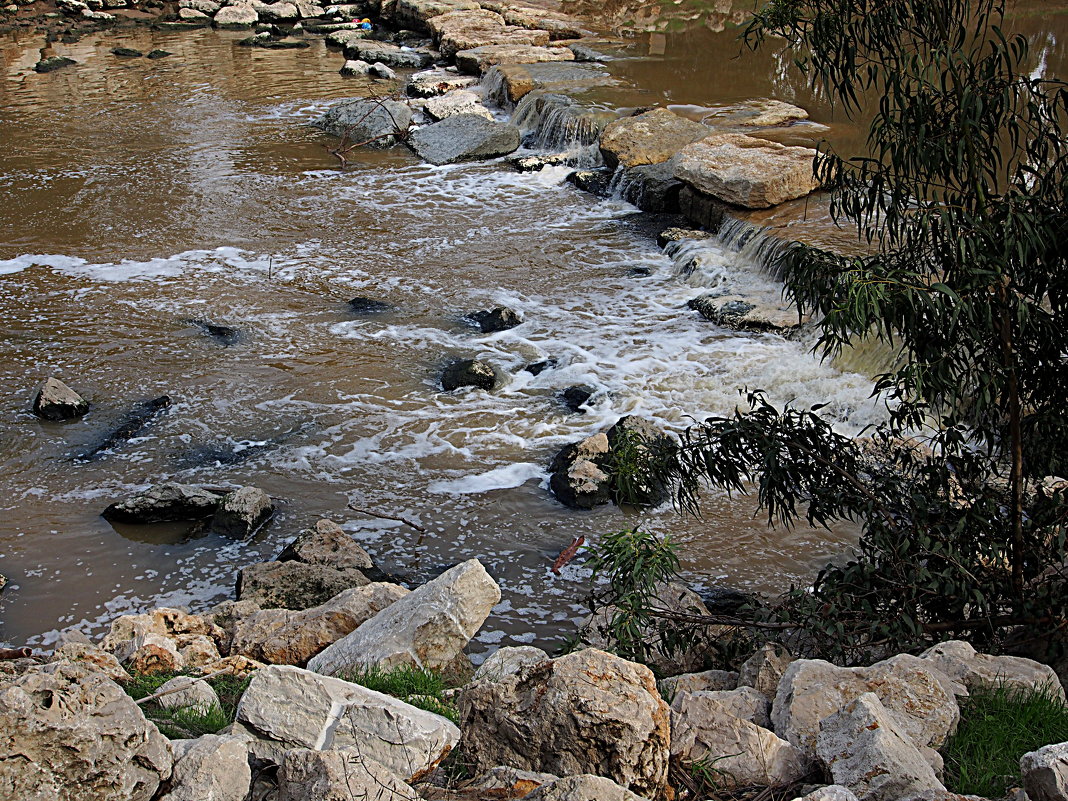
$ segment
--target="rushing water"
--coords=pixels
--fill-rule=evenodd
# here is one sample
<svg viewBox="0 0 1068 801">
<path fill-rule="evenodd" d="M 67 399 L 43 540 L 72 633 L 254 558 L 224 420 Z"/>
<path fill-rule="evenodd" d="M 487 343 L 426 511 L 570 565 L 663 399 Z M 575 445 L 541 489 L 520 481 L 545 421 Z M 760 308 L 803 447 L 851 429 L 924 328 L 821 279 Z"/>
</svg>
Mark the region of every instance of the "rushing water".
<svg viewBox="0 0 1068 801">
<path fill-rule="evenodd" d="M 572 631 L 589 578 L 580 560 L 556 577 L 547 568 L 571 539 L 638 524 L 676 538 L 693 581 L 774 590 L 805 579 L 849 542 L 849 531 L 770 530 L 753 517 L 752 503 L 710 494 L 701 521 L 665 507 L 638 515 L 607 506 L 586 514 L 562 508 L 545 489 L 545 464 L 559 446 L 635 413 L 672 428 L 735 408 L 741 388 L 765 388 L 776 402 L 823 403 L 844 429 L 856 430 L 879 416 L 866 379 L 817 362 L 800 342 L 722 330 L 685 308 L 686 301 L 712 286 L 776 296 L 779 288 L 758 266 L 760 249 L 740 239 L 658 250 L 653 237 L 662 225 L 622 202 L 598 200 L 563 183 L 564 167 L 518 175 L 499 163 L 429 167 L 403 149 L 364 153 L 343 173 L 307 121 L 334 100 L 367 90 L 336 73 L 341 57 L 318 42 L 305 51 L 262 51 L 232 46 L 240 35 L 209 31 L 181 35 L 144 30 L 54 46 L 81 63 L 43 76 L 30 71 L 44 43 L 20 38 L 0 46 L 0 320 L 0 570 L 13 581 L 0 596 L 0 641 L 20 644 L 67 625 L 96 629 L 116 614 L 159 604 L 205 605 L 229 596 L 239 567 L 270 557 L 301 527 L 329 515 L 355 534 L 384 568 L 418 582 L 458 559 L 478 556 L 503 586 L 504 600 L 479 637 L 476 651 L 503 642 L 547 641 Z M 279 514 L 249 543 L 174 526 L 112 526 L 98 515 L 110 501 L 167 478 L 229 487 L 253 482 L 278 499 Z M 138 401 L 167 393 L 174 403 L 142 436 L 92 462 L 72 461 Z M 28 412 L 37 383 L 57 374 L 94 404 L 86 419 L 65 424 L 43 423 Z M 489 358 L 506 378 L 500 390 L 442 393 L 436 381 L 442 365 L 455 356 Z M 462 322 L 463 313 L 500 304 L 519 309 L 525 322 L 506 332 L 484 336 Z M 646 57 L 614 64 L 637 98 L 659 90 Z M 572 414 L 556 399 L 559 390 L 581 382 L 598 388 L 585 414 Z M 681 101 L 712 109 L 744 90 L 709 87 L 699 100 L 680 74 Z M 395 311 L 371 317 L 352 315 L 345 302 L 356 294 L 386 300 Z M 239 341 L 224 347 L 189 321 L 197 318 L 240 328 Z M 108 53 L 116 44 L 175 53 L 160 61 L 119 60 Z M 416 521 L 428 532 L 347 511 L 348 504 Z M 560 365 L 535 377 L 521 367 L 548 357 Z"/>
</svg>

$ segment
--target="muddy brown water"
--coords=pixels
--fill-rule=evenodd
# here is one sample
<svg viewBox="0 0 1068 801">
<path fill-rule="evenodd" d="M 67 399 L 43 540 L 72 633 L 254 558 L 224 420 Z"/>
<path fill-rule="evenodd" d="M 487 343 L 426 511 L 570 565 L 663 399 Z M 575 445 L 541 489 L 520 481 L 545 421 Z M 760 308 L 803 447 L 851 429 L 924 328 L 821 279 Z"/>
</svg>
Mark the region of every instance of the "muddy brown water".
<svg viewBox="0 0 1068 801">
<path fill-rule="evenodd" d="M 273 556 L 289 537 L 322 515 L 340 521 L 386 569 L 417 583 L 457 560 L 478 556 L 502 585 L 504 599 L 474 643 L 476 655 L 502 643 L 552 642 L 573 632 L 590 579 L 580 558 L 556 577 L 548 568 L 571 539 L 640 524 L 679 542 L 689 580 L 772 592 L 809 579 L 822 564 L 848 547 L 852 531 L 772 530 L 753 516 L 752 502 L 709 493 L 701 520 L 666 507 L 640 514 L 607 507 L 585 513 L 563 509 L 545 489 L 544 466 L 558 447 L 635 413 L 677 430 L 691 419 L 731 412 L 743 387 L 763 387 L 778 402 L 825 403 L 844 430 L 857 430 L 880 416 L 864 377 L 817 362 L 803 343 L 722 330 L 686 311 L 684 302 L 711 287 L 776 293 L 751 251 L 716 241 L 671 258 L 655 247 L 654 234 L 664 225 L 618 200 L 593 198 L 564 183 L 565 168 L 517 175 L 498 163 L 429 167 L 402 148 L 364 154 L 343 174 L 322 145 L 331 141 L 305 124 L 334 100 L 367 92 L 367 86 L 337 75 L 342 57 L 317 40 L 309 50 L 265 51 L 234 47 L 241 34 L 208 30 L 179 34 L 142 29 L 90 36 L 50 48 L 80 63 L 42 76 L 31 71 L 45 42 L 28 35 L 0 42 L 0 480 L 0 571 L 12 581 L 0 596 L 0 642 L 42 644 L 68 625 L 96 632 L 115 615 L 166 603 L 202 608 L 232 595 L 237 568 Z M 700 28 L 634 40 L 610 69 L 627 84 L 596 101 L 620 109 L 658 97 L 697 119 L 753 97 L 774 96 L 806 104 L 817 123 L 837 125 L 827 108 L 786 79 L 771 56 L 735 60 L 734 31 Z M 98 515 L 110 501 L 164 479 L 227 486 L 255 483 L 277 499 L 279 513 L 251 542 L 239 542 L 180 526 L 112 526 Z M 165 394 L 174 402 L 142 435 L 90 462 L 71 459 L 100 439 L 135 402 Z M 93 402 L 86 419 L 62 424 L 40 422 L 28 412 L 37 383 L 56 374 Z M 505 379 L 500 390 L 441 393 L 436 377 L 450 358 L 478 356 L 492 360 Z M 511 331 L 484 336 L 462 322 L 462 313 L 500 304 L 519 309 L 525 322 Z M 1047 64 L 1063 65 L 1064 16 L 1037 16 L 1032 22 L 1050 41 Z M 585 414 L 571 414 L 555 396 L 574 383 L 598 388 Z M 357 294 L 384 300 L 395 308 L 386 314 L 360 317 L 345 306 Z M 188 322 L 192 318 L 235 326 L 239 341 L 225 346 Z M 165 60 L 117 59 L 108 51 L 117 46 L 172 51 Z M 346 510 L 348 504 L 416 521 L 427 533 Z M 534 377 L 520 368 L 551 356 L 559 366 Z"/>
</svg>

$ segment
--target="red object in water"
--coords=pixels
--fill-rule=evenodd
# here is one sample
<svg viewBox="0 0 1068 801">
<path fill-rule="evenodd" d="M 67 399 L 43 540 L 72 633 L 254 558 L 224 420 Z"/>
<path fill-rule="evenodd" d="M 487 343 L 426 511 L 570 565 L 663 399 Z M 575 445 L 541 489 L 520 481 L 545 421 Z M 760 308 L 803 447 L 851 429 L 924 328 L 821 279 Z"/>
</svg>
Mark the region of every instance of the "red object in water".
<svg viewBox="0 0 1068 801">
<path fill-rule="evenodd" d="M 575 556 L 579 548 L 583 545 L 585 540 L 584 536 L 579 536 L 562 552 L 555 561 L 551 569 L 554 574 L 559 575 L 560 569 L 568 564 Z"/>
</svg>

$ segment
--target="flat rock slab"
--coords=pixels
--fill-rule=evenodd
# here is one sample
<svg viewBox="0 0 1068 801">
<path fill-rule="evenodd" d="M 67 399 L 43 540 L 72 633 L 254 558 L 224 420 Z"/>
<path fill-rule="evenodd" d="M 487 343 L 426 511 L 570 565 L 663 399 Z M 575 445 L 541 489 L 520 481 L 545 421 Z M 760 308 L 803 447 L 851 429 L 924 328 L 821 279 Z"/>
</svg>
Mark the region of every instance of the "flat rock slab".
<svg viewBox="0 0 1068 801">
<path fill-rule="evenodd" d="M 479 159 L 485 159 L 505 155 L 518 149 L 520 142 L 519 130 L 513 125 L 496 122 L 474 114 L 458 114 L 417 130 L 410 136 L 408 143 L 417 154 L 426 161 L 436 165 Z"/>
<path fill-rule="evenodd" d="M 390 43 L 364 39 L 355 39 L 344 45 L 344 54 L 346 59 L 357 60 L 362 60 L 372 64 L 381 63 L 391 67 L 421 69 L 430 66 L 434 60 L 432 55 L 424 51 L 415 50 Z"/>
<path fill-rule="evenodd" d="M 428 21 L 432 18 L 453 11 L 476 11 L 480 9 L 480 4 L 474 0 L 396 0 L 393 13 L 394 22 L 397 26 L 409 28 L 422 32 L 430 32 Z"/>
<path fill-rule="evenodd" d="M 529 92 L 539 89 L 551 92 L 571 93 L 596 87 L 617 85 L 618 81 L 607 71 L 596 65 L 564 61 L 527 64 L 503 64 L 491 69 L 490 74 L 496 73 L 487 83 L 499 83 L 501 88 L 494 98 L 516 103 Z"/>
<path fill-rule="evenodd" d="M 446 94 L 459 89 L 467 89 L 478 85 L 479 81 L 475 76 L 461 75 L 441 69 L 434 69 L 415 74 L 411 76 L 406 88 L 407 94 L 413 97 L 433 97 Z"/>
<path fill-rule="evenodd" d="M 574 53 L 566 47 L 545 47 L 526 44 L 502 44 L 498 43 L 460 50 L 455 55 L 456 64 L 460 71 L 472 75 L 480 75 L 497 65 L 576 61 Z"/>
<path fill-rule="evenodd" d="M 771 332 L 787 334 L 799 327 L 808 317 L 800 317 L 796 309 L 782 304 L 773 305 L 760 300 L 738 295 L 728 295 L 718 296 L 708 293 L 692 300 L 687 304 L 707 319 L 728 329 L 758 332 Z"/>
<path fill-rule="evenodd" d="M 707 136 L 710 131 L 705 125 L 682 117 L 667 109 L 659 108 L 635 116 L 619 119 L 605 126 L 600 141 L 600 148 L 606 164 L 611 168 L 619 164 L 629 168 L 640 165 L 657 164 L 667 161 L 686 146 Z"/>
<path fill-rule="evenodd" d="M 792 147 L 745 135 L 728 133 L 713 135 L 687 146 L 680 151 L 674 175 L 696 189 L 730 204 L 747 208 L 767 208 L 809 194 L 820 186 L 812 171 L 817 151 L 804 147 Z"/>
</svg>

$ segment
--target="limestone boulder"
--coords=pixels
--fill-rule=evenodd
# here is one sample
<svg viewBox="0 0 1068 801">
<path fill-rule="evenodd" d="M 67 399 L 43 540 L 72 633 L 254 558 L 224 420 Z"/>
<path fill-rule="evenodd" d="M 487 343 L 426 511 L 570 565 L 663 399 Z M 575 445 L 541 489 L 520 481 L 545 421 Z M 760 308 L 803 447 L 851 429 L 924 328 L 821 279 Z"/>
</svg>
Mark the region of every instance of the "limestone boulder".
<svg viewBox="0 0 1068 801">
<path fill-rule="evenodd" d="M 744 107 L 746 112 L 738 117 L 736 124 L 746 127 L 776 127 L 790 124 L 808 119 L 809 115 L 805 109 L 785 102 L 773 99 L 763 99 L 754 101 Z"/>
<path fill-rule="evenodd" d="M 948 641 L 925 650 L 919 657 L 928 664 L 969 689 L 979 687 L 1002 686 L 1024 689 L 1048 689 L 1063 701 L 1065 697 L 1064 688 L 1054 670 L 1047 665 L 1025 658 L 1013 656 L 999 656 L 977 653 L 969 643 L 962 641 Z"/>
<path fill-rule="evenodd" d="M 364 61 L 357 59 L 350 59 L 345 61 L 338 73 L 344 76 L 355 77 L 366 76 L 370 74 L 371 65 Z"/>
<path fill-rule="evenodd" d="M 488 70 L 483 84 L 497 88 L 490 92 L 490 99 L 502 104 L 515 104 L 529 93 L 536 90 L 573 94 L 595 88 L 616 85 L 619 81 L 599 65 L 577 63 L 565 60 L 533 63 L 502 63 Z"/>
<path fill-rule="evenodd" d="M 437 165 L 480 159 L 487 159 L 509 154 L 519 148 L 521 135 L 516 127 L 508 123 L 497 122 L 478 114 L 462 113 L 446 118 L 436 123 L 419 128 L 409 137 L 408 143 L 418 156 L 429 163 Z"/>
<path fill-rule="evenodd" d="M 326 751 L 297 748 L 285 753 L 278 775 L 278 801 L 351 801 L 356 798 L 365 801 L 419 801 L 419 794 L 396 774 L 362 753 L 359 748 L 349 748 Z"/>
<path fill-rule="evenodd" d="M 198 486 L 182 484 L 175 482 L 168 482 L 145 489 L 124 500 L 109 505 L 102 514 L 105 519 L 116 522 L 138 524 L 205 519 L 213 516 L 222 499 L 222 495 Z"/>
<path fill-rule="evenodd" d="M 309 661 L 309 669 L 328 675 L 369 666 L 378 666 L 386 669 L 401 666 L 442 669 L 452 664 L 485 621 L 494 605 L 501 601 L 500 589 L 476 558 L 453 567 L 384 609 L 351 633 L 331 645 Z"/>
<path fill-rule="evenodd" d="M 373 100 L 356 99 L 344 101 L 331 107 L 311 124 L 337 137 L 347 136 L 350 142 L 368 142 L 368 147 L 387 147 L 396 143 L 398 135 L 403 134 L 410 124 L 412 113 L 407 104 L 391 100 Z"/>
<path fill-rule="evenodd" d="M 525 64 L 560 61 L 575 61 L 575 55 L 570 49 L 561 47 L 545 47 L 526 44 L 490 44 L 457 51 L 455 55 L 456 66 L 460 71 L 469 75 L 481 75 L 494 66 L 506 64 Z"/>
<path fill-rule="evenodd" d="M 61 662 L 84 663 L 96 670 L 103 673 L 116 682 L 128 681 L 130 677 L 127 671 L 123 669 L 117 658 L 112 654 L 95 645 L 83 642 L 66 642 L 59 645 L 50 657 L 48 662 Z"/>
<path fill-rule="evenodd" d="M 157 692 L 164 693 L 158 700 L 160 706 L 166 709 L 175 708 L 191 708 L 202 714 L 207 714 L 214 708 L 222 709 L 219 699 L 215 691 L 206 681 L 184 676 L 178 676 L 169 680 L 162 685 Z"/>
<path fill-rule="evenodd" d="M 259 14 L 250 3 L 239 3 L 222 7 L 214 16 L 213 23 L 216 27 L 223 29 L 234 29 L 238 30 L 250 28 L 258 22 Z"/>
<path fill-rule="evenodd" d="M 372 583 L 361 587 L 344 590 L 323 604 L 301 611 L 285 609 L 268 609 L 258 610 L 236 622 L 230 650 L 232 654 L 241 654 L 265 663 L 302 665 L 325 648 L 351 632 L 390 605 L 408 594 L 408 590 L 398 585 L 387 583 Z"/>
<path fill-rule="evenodd" d="M 808 772 L 809 762 L 801 751 L 762 726 L 753 722 L 753 718 L 766 720 L 766 714 L 752 698 L 720 692 L 681 693 L 672 704 L 671 725 L 671 754 L 685 763 L 707 762 L 715 766 L 725 784 L 731 786 L 770 785 L 797 781 Z"/>
<path fill-rule="evenodd" d="M 225 636 L 223 630 L 211 620 L 198 615 L 193 615 L 177 608 L 159 607 L 147 613 L 120 616 L 112 622 L 108 632 L 100 643 L 102 649 L 115 655 L 120 662 L 124 662 L 144 644 L 147 635 L 155 635 L 170 640 L 177 651 L 176 638 L 186 635 L 203 635 L 217 642 Z"/>
<path fill-rule="evenodd" d="M 130 672 L 136 674 L 148 674 L 178 671 L 184 667 L 184 660 L 173 640 L 158 634 L 148 633 L 139 642 L 139 646 L 124 663 Z"/>
<path fill-rule="evenodd" d="M 891 801 L 917 794 L 924 798 L 929 793 L 946 791 L 931 767 L 914 744 L 912 737 L 898 725 L 899 717 L 891 713 L 874 693 L 862 693 L 823 721 L 817 738 L 816 751 L 819 760 L 833 781 L 850 789 L 860 801 Z"/>
<path fill-rule="evenodd" d="M 820 186 L 812 170 L 817 151 L 806 147 L 789 146 L 741 134 L 724 133 L 712 135 L 686 146 L 680 151 L 675 170 L 675 176 L 699 191 L 732 205 L 755 209 L 768 208 L 809 194 Z"/>
<path fill-rule="evenodd" d="M 595 649 L 587 649 L 523 668 L 498 680 L 485 679 L 468 684 L 459 695 L 460 722 L 465 734 L 465 754 L 476 771 L 500 765 L 567 776 L 588 771 L 607 778 L 636 793 L 656 798 L 665 787 L 669 753 L 669 709 L 657 691 L 654 676 L 648 668 Z"/>
<path fill-rule="evenodd" d="M 372 64 L 381 63 L 391 67 L 413 69 L 423 69 L 431 65 L 434 60 L 432 55 L 427 52 L 376 40 L 366 39 L 352 39 L 344 46 L 344 54 L 347 59 L 356 59 L 365 61 Z"/>
<path fill-rule="evenodd" d="M 410 77 L 406 88 L 407 94 L 413 97 L 427 98 L 442 95 L 456 90 L 467 89 L 478 85 L 478 79 L 468 75 L 459 75 L 453 72 L 442 69 L 433 69 L 414 74 Z"/>
<path fill-rule="evenodd" d="M 662 693 L 668 698 L 673 699 L 680 693 L 685 692 L 718 691 L 735 689 L 739 684 L 739 673 L 732 671 L 726 671 L 713 669 L 694 673 L 687 673 L 661 679 L 658 683 Z"/>
<path fill-rule="evenodd" d="M 243 539 L 252 535 L 273 515 L 275 507 L 267 493 L 255 486 L 245 486 L 224 496 L 217 507 L 212 520 L 212 529 L 217 532 L 232 537 Z"/>
<path fill-rule="evenodd" d="M 448 720 L 362 686 L 295 667 L 274 665 L 266 667 L 255 673 L 238 706 L 236 722 L 260 742 L 252 744 L 253 753 L 271 754 L 277 762 L 288 749 L 302 748 L 320 751 L 353 748 L 396 774 L 404 781 L 415 781 L 433 770 L 459 741 L 459 730 Z"/>
<path fill-rule="evenodd" d="M 193 8 L 184 7 L 178 9 L 178 18 L 181 22 L 198 24 L 202 26 L 208 25 L 211 21 L 211 16 L 208 14 Z"/>
<path fill-rule="evenodd" d="M 646 801 L 643 797 L 636 794 L 605 777 L 586 773 L 558 779 L 543 784 L 529 794 L 523 797 L 528 801 Z"/>
<path fill-rule="evenodd" d="M 280 562 L 292 561 L 329 566 L 339 570 L 350 569 L 365 570 L 373 567 L 373 561 L 365 549 L 336 523 L 327 519 L 321 519 L 310 529 L 303 531 L 283 549 L 276 559 Z"/>
<path fill-rule="evenodd" d="M 858 801 L 857 797 L 846 787 L 839 785 L 828 785 L 830 786 L 821 787 L 799 798 L 793 799 L 793 801 Z"/>
<path fill-rule="evenodd" d="M 432 18 L 454 11 L 476 11 L 480 9 L 480 4 L 474 0 L 396 0 L 393 10 L 393 19 L 396 26 L 426 33 L 430 32 L 428 21 Z"/>
<path fill-rule="evenodd" d="M 953 694 L 945 689 L 938 675 L 915 658 L 895 657 L 868 667 L 842 668 L 821 660 L 796 660 L 786 669 L 773 703 L 771 716 L 775 732 L 810 756 L 814 755 L 821 721 L 842 709 L 864 693 L 874 693 L 896 723 L 897 729 L 904 733 L 916 747 L 940 747 L 955 729 L 960 716 L 959 708 Z"/>
<path fill-rule="evenodd" d="M 723 690 L 685 691 L 676 695 L 671 704 L 671 709 L 674 714 L 682 716 L 691 716 L 700 715 L 702 709 L 706 707 L 713 708 L 718 713 L 722 712 L 750 722 L 767 729 L 771 729 L 770 712 L 771 702 L 765 695 L 750 687 L 741 687 L 731 690 Z"/>
<path fill-rule="evenodd" d="M 600 146 L 605 163 L 611 168 L 621 164 L 627 168 L 666 162 L 685 147 L 709 134 L 709 130 L 705 125 L 682 117 L 667 109 L 657 108 L 642 114 L 617 120 L 607 125 L 601 135 Z"/>
<path fill-rule="evenodd" d="M 784 646 L 771 642 L 763 645 L 747 659 L 739 668 L 737 685 L 751 687 L 771 699 L 776 695 L 780 680 L 794 658 Z"/>
<path fill-rule="evenodd" d="M 92 788 L 92 801 L 150 801 L 162 781 L 171 776 L 172 760 L 167 741 L 133 701 L 115 682 L 88 665 L 59 662 L 30 668 L 12 681 L 0 683 L 0 798 L 59 801 L 87 801 L 86 788 Z"/>
<path fill-rule="evenodd" d="M 475 790 L 487 795 L 500 796 L 507 798 L 518 798 L 526 796 L 541 785 L 556 781 L 559 777 L 551 774 L 520 770 L 506 766 L 499 766 L 482 773 L 465 783 L 464 790 Z"/>
<path fill-rule="evenodd" d="M 492 681 L 499 680 L 516 673 L 526 666 L 540 664 L 549 660 L 548 654 L 542 649 L 530 646 L 517 646 L 513 647 L 503 647 L 499 649 L 486 659 L 473 675 L 472 681 L 488 680 Z"/>
<path fill-rule="evenodd" d="M 169 791 L 158 801 L 244 801 L 249 792 L 251 781 L 251 772 L 245 739 L 237 736 L 206 734 L 196 739 L 171 741 L 175 760 Z"/>
<path fill-rule="evenodd" d="M 287 2 L 276 2 L 268 4 L 261 4 L 258 8 L 258 12 L 262 18 L 268 21 L 291 21 L 300 18 L 300 13 L 295 4 Z"/>
<path fill-rule="evenodd" d="M 550 42 L 550 35 L 547 31 L 526 29 L 514 26 L 501 25 L 469 28 L 453 28 L 443 33 L 440 39 L 440 51 L 445 58 L 454 58 L 458 52 L 472 50 L 480 47 L 499 46 L 544 47 Z"/>
<path fill-rule="evenodd" d="M 438 121 L 459 114 L 475 114 L 490 120 L 494 119 L 493 115 L 483 103 L 480 95 L 474 92 L 466 90 L 458 90 L 448 94 L 428 99 L 424 106 L 424 112 L 434 120 Z"/>
<path fill-rule="evenodd" d="M 237 596 L 240 601 L 252 600 L 264 609 L 273 608 L 300 610 L 321 605 L 345 590 L 371 583 L 363 573 L 354 569 L 338 570 L 324 565 L 288 561 L 255 563 L 239 571 L 237 586 Z"/>
<path fill-rule="evenodd" d="M 79 417 L 87 413 L 89 409 L 89 403 L 76 392 L 61 381 L 53 377 L 48 377 L 39 388 L 33 403 L 33 413 L 43 419 L 53 421 L 69 420 Z"/>
<path fill-rule="evenodd" d="M 1044 746 L 1036 751 L 1027 753 L 1021 758 L 1020 765 L 1023 787 L 1030 801 L 1068 801 L 1068 742 Z"/>
</svg>

